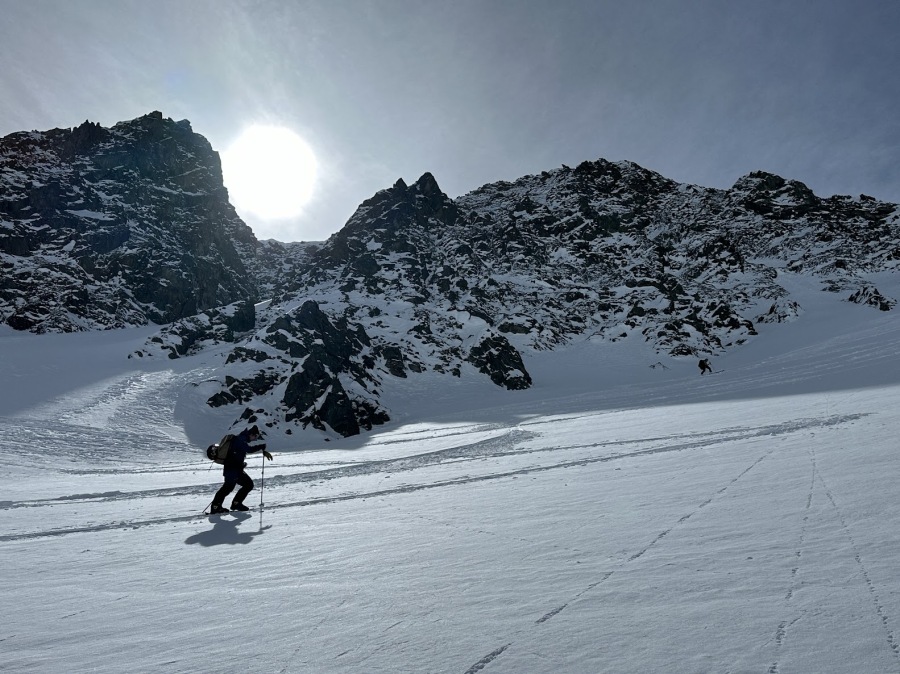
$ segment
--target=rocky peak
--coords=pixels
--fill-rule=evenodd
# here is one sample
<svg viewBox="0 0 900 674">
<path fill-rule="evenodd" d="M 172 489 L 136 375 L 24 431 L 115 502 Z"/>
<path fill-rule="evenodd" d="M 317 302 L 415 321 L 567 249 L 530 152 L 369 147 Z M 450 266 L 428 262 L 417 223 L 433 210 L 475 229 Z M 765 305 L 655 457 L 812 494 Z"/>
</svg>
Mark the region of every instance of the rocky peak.
<svg viewBox="0 0 900 674">
<path fill-rule="evenodd" d="M 14 134 L 0 140 L 0 217 L 5 225 L 0 241 L 0 319 L 22 330 L 63 331 L 115 327 L 153 322 L 165 323 L 212 308 L 255 298 L 255 284 L 248 276 L 243 260 L 255 253 L 256 240 L 228 202 L 218 157 L 204 137 L 192 132 L 189 124 L 175 122 L 155 112 L 107 129 L 88 121 L 73 129 L 55 129 L 44 133 Z"/>
<path fill-rule="evenodd" d="M 65 135 L 59 149 L 60 158 L 71 160 L 80 155 L 89 154 L 96 146 L 109 140 L 109 131 L 98 124 L 86 120 L 83 124 L 72 129 L 71 133 Z"/>
<path fill-rule="evenodd" d="M 770 173 L 759 171 L 744 176 L 738 180 L 729 192 L 729 197 L 735 202 L 756 213 L 773 216 L 780 219 L 793 218 L 810 213 L 821 205 L 821 201 L 804 183 L 794 180 L 789 180 Z"/>
<path fill-rule="evenodd" d="M 370 277 L 382 267 L 382 262 L 394 254 L 411 259 L 424 248 L 430 247 L 429 233 L 453 226 L 459 217 L 458 209 L 451 199 L 441 191 L 431 174 L 426 173 L 410 187 L 402 179 L 397 181 L 392 188 L 380 191 L 360 206 L 342 230 L 331 237 L 316 254 L 314 275 L 323 269 L 331 269 L 349 264 L 346 277 Z"/>
</svg>

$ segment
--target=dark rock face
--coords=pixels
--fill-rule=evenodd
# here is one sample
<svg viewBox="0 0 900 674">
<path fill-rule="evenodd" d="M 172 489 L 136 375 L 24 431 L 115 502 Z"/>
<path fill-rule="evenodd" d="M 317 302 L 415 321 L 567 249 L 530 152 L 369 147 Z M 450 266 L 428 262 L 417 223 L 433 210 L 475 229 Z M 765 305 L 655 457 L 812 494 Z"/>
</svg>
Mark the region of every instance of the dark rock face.
<svg viewBox="0 0 900 674">
<path fill-rule="evenodd" d="M 365 357 L 371 342 L 361 326 L 351 327 L 344 318 L 332 322 L 313 301 L 306 301 L 291 318 L 280 317 L 267 331 L 271 337 L 269 344 L 276 345 L 287 336 L 289 341 L 288 350 L 296 360 L 302 359 L 301 370 L 291 375 L 282 400 L 286 412 L 285 421 L 299 420 L 303 425 L 311 424 L 320 430 L 332 429 L 344 436 L 355 435 L 363 428 L 371 430 L 372 426 L 388 420 L 387 413 L 375 403 L 345 389 L 338 374 L 347 374 L 357 391 L 377 391 L 378 380 L 370 371 L 372 362 Z"/>
<path fill-rule="evenodd" d="M 212 397 L 209 402 L 213 406 L 236 403 L 246 404 L 256 396 L 269 395 L 269 407 L 255 414 L 270 427 L 292 423 L 349 436 L 387 421 L 389 415 L 370 397 L 377 395 L 379 379 L 372 371 L 371 342 L 362 326 L 351 326 L 346 319 L 331 320 L 314 301 L 306 301 L 298 308 L 280 316 L 255 336 L 259 349 L 235 348 L 227 361 L 252 374 L 225 379 L 227 389 Z"/>
<path fill-rule="evenodd" d="M 532 383 L 531 377 L 526 370 L 520 355 L 502 335 L 493 335 L 484 339 L 471 350 L 469 359 L 482 373 L 487 374 L 494 383 L 510 390 L 520 390 L 529 388 Z"/>
<path fill-rule="evenodd" d="M 880 293 L 877 288 L 870 286 L 865 286 L 850 295 L 849 301 L 860 304 L 872 306 L 884 311 L 889 311 L 896 306 L 896 300 L 887 298 Z"/>
<path fill-rule="evenodd" d="M 206 140 L 193 132 L 188 122 L 174 122 L 157 112 L 107 129 L 87 121 L 77 128 L 13 134 L 0 140 L 0 290 L 0 319 L 16 328 L 38 332 L 112 328 L 154 322 L 164 324 L 237 301 L 255 300 L 256 286 L 244 263 L 255 255 L 256 238 L 234 212 L 222 183 L 219 159 Z"/>
</svg>

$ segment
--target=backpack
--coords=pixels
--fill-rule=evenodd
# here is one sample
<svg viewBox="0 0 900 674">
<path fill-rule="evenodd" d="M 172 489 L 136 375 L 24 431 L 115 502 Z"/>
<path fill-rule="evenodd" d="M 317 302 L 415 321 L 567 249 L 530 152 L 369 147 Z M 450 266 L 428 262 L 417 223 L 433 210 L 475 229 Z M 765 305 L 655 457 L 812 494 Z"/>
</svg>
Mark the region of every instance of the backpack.
<svg viewBox="0 0 900 674">
<path fill-rule="evenodd" d="M 232 434 L 226 434 L 220 441 L 218 444 L 214 444 L 209 446 L 206 451 L 206 456 L 208 458 L 216 463 L 224 465 L 226 459 L 230 451 L 232 440 L 236 437 Z"/>
</svg>

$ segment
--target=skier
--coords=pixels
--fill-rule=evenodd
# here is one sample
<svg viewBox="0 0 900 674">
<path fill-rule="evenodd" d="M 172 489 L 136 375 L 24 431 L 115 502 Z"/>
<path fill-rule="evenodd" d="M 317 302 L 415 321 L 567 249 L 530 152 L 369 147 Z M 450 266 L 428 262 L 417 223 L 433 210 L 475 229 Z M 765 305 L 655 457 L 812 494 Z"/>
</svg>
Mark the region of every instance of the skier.
<svg viewBox="0 0 900 674">
<path fill-rule="evenodd" d="M 714 372 L 708 359 L 701 359 L 698 364 L 700 370 L 702 376 L 707 372 Z"/>
<path fill-rule="evenodd" d="M 259 428 L 255 425 L 238 434 L 232 439 L 230 449 L 224 463 L 223 473 L 224 481 L 223 485 L 217 492 L 210 507 L 210 514 L 225 513 L 230 511 L 222 505 L 226 496 L 231 493 L 238 483 L 241 487 L 235 495 L 231 504 L 231 510 L 242 511 L 250 510 L 243 503 L 244 499 L 254 487 L 254 482 L 244 470 L 246 466 L 245 459 L 247 454 L 262 450 L 265 459 L 272 460 L 272 455 L 266 451 L 266 444 L 251 447 L 249 443 L 260 439 L 260 433 Z"/>
</svg>

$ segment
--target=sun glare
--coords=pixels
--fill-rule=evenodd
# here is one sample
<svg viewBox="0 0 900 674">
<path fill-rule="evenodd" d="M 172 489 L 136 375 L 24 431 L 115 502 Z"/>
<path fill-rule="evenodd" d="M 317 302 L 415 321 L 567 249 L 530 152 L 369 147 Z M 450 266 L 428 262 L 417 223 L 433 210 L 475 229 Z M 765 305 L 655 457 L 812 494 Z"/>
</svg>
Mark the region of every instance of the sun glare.
<svg viewBox="0 0 900 674">
<path fill-rule="evenodd" d="M 257 125 L 249 128 L 226 150 L 221 154 L 223 178 L 233 205 L 239 210 L 244 210 L 262 219 L 276 219 L 293 217 L 299 214 L 312 196 L 317 174 L 317 162 L 312 150 L 296 133 L 283 127 Z"/>
</svg>

